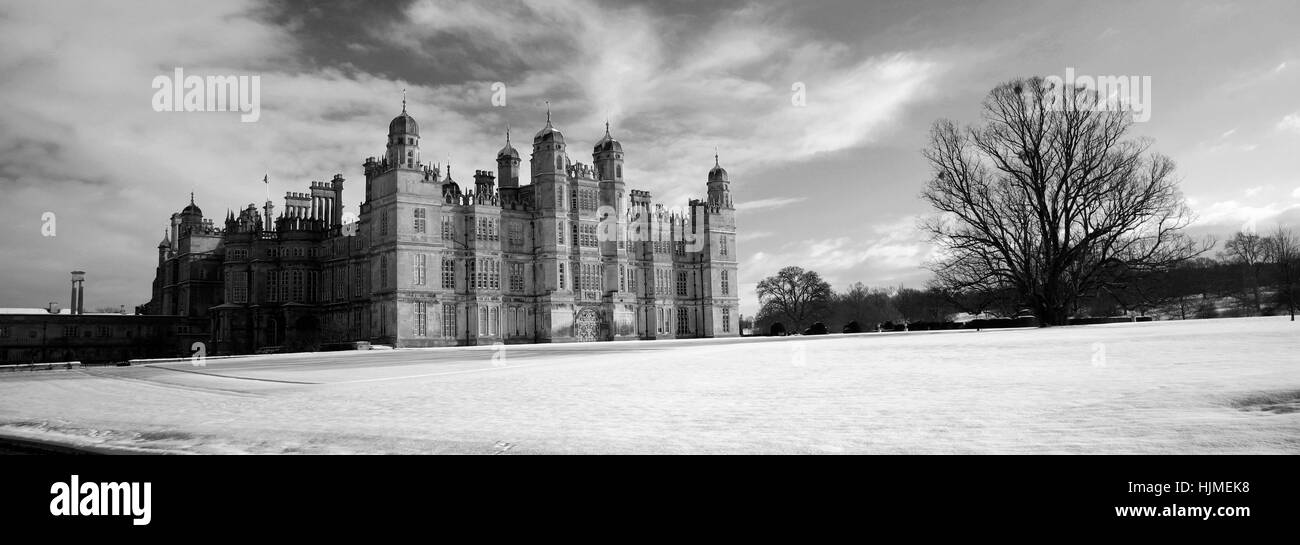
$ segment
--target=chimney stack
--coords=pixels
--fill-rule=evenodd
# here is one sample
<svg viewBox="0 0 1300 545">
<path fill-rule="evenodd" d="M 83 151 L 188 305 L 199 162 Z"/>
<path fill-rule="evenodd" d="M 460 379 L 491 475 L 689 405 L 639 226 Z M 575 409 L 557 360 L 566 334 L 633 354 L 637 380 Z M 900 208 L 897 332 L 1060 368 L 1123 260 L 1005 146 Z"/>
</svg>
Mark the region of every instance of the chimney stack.
<svg viewBox="0 0 1300 545">
<path fill-rule="evenodd" d="M 85 271 L 72 271 L 72 290 L 70 308 L 72 314 L 84 314 L 84 283 Z"/>
</svg>

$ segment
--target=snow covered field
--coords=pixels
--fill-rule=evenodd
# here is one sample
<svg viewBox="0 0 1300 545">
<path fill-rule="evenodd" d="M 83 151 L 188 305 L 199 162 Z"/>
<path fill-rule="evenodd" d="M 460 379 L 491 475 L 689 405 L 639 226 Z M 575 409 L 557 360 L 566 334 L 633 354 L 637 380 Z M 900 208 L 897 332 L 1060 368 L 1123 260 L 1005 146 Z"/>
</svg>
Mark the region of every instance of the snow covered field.
<svg viewBox="0 0 1300 545">
<path fill-rule="evenodd" d="M 137 367 L 0 374 L 0 434 L 149 452 L 239 453 L 1300 453 L 1300 323 L 1269 317 L 971 332 L 922 332 L 774 339 L 672 341 L 436 349 L 273 356 Z"/>
</svg>

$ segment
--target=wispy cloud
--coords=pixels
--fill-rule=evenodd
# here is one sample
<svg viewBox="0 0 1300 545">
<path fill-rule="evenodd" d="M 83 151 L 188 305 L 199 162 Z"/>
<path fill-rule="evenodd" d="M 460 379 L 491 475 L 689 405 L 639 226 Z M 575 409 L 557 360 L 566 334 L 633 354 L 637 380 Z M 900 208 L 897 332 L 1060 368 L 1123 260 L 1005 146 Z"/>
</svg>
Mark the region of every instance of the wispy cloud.
<svg viewBox="0 0 1300 545">
<path fill-rule="evenodd" d="M 1300 112 L 1297 112 L 1286 115 L 1277 123 L 1276 128 L 1282 131 L 1292 132 L 1300 134 Z"/>
<path fill-rule="evenodd" d="M 784 198 L 772 198 L 742 201 L 735 204 L 736 208 L 738 212 L 752 212 L 760 210 L 778 208 L 783 207 L 806 200 L 804 197 L 788 197 Z"/>
</svg>

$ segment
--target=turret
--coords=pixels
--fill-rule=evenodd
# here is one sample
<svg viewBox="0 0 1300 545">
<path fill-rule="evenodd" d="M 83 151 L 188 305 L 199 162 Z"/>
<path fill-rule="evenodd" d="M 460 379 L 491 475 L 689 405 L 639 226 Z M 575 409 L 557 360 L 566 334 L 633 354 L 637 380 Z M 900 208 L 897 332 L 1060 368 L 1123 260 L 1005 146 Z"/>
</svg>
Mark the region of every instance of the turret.
<svg viewBox="0 0 1300 545">
<path fill-rule="evenodd" d="M 164 235 L 158 246 L 158 262 L 160 266 L 165 262 L 167 254 L 171 247 L 171 243 L 167 231 L 164 231 Z"/>
<path fill-rule="evenodd" d="M 562 133 L 552 125 L 550 112 L 548 107 L 546 124 L 544 128 L 535 135 L 533 146 L 531 166 L 531 174 L 535 182 L 543 178 L 547 181 L 563 182 L 567 168 L 566 145 Z"/>
<path fill-rule="evenodd" d="M 612 138 L 608 122 L 606 122 L 606 132 L 604 136 L 595 146 L 593 150 L 593 164 L 597 170 L 598 180 L 623 182 L 623 150 L 620 142 Z"/>
<path fill-rule="evenodd" d="M 521 160 L 518 151 L 511 146 L 509 129 L 507 128 L 505 146 L 497 153 L 497 167 L 498 165 L 497 178 L 499 181 L 499 186 L 503 189 L 517 188 L 519 184 L 519 167 Z"/>
<path fill-rule="evenodd" d="M 715 207 L 729 209 L 733 208 L 732 200 L 729 188 L 729 179 L 727 171 L 720 166 L 718 156 L 715 151 L 715 167 L 710 170 L 708 174 L 708 202 L 711 207 Z"/>
<path fill-rule="evenodd" d="M 419 131 L 418 124 L 406 111 L 405 92 L 403 98 L 402 112 L 390 122 L 388 138 L 386 160 L 391 167 L 416 169 L 421 165 L 419 154 Z"/>
</svg>

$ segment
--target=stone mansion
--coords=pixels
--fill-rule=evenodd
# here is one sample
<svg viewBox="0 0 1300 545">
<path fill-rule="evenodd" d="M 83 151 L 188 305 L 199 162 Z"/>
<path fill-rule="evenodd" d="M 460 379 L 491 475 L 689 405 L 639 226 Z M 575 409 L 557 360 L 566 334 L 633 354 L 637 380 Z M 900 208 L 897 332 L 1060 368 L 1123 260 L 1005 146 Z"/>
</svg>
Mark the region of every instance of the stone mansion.
<svg viewBox="0 0 1300 545">
<path fill-rule="evenodd" d="M 739 330 L 735 211 L 727 172 L 717 163 L 707 172 L 706 199 L 691 199 L 683 212 L 671 212 L 652 202 L 650 192 L 626 189 L 623 146 L 607 132 L 594 146 L 591 165 L 570 161 L 565 136 L 548 121 L 534 137 L 527 178 L 521 186 L 521 156 L 508 139 L 496 156 L 496 171 L 478 170 L 462 184 L 453 179 L 451 169 L 422 162 L 419 126 L 404 107 L 389 125 L 385 155 L 363 162 L 365 186 L 358 219 L 342 214 L 343 176 L 311 184 L 307 193 L 288 192 L 278 216 L 271 201 L 229 213 L 220 228 L 193 202 L 173 216 L 158 249 L 158 262 L 148 314 L 189 317 L 208 326 L 208 354 L 248 353 L 263 350 L 314 350 L 359 341 L 402 347 L 738 336 Z"/>
</svg>

